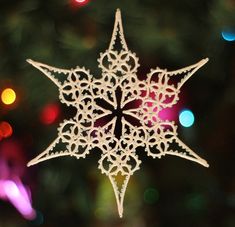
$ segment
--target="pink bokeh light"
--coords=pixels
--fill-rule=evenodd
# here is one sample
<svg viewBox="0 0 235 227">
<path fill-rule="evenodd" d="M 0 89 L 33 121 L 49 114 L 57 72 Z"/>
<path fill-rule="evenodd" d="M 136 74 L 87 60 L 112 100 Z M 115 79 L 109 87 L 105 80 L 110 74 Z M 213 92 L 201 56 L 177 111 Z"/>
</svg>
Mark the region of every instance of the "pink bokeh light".
<svg viewBox="0 0 235 227">
<path fill-rule="evenodd" d="M 29 220 L 31 220 L 35 219 L 36 215 L 36 211 L 32 207 L 30 191 L 22 183 L 19 179 L 15 180 L 0 180 L 0 198 L 8 201 L 20 212 L 23 217 Z"/>
<path fill-rule="evenodd" d="M 32 207 L 31 194 L 29 187 L 22 183 L 21 179 L 25 172 L 25 164 L 24 157 L 21 144 L 17 140 L 13 139 L 9 139 L 0 143 L 0 199 L 11 203 L 25 219 L 30 220 L 34 220 L 36 217 L 36 210 Z"/>
</svg>

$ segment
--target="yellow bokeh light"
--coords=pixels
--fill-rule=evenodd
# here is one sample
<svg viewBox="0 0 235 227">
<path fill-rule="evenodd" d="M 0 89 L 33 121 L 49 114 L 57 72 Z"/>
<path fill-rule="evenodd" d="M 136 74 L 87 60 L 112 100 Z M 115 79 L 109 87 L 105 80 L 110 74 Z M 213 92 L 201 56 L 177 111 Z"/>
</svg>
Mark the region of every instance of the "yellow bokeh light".
<svg viewBox="0 0 235 227">
<path fill-rule="evenodd" d="M 4 104 L 9 105 L 14 103 L 16 99 L 16 94 L 14 90 L 10 88 L 5 88 L 7 89 L 4 89 L 1 95 L 1 99 Z"/>
</svg>

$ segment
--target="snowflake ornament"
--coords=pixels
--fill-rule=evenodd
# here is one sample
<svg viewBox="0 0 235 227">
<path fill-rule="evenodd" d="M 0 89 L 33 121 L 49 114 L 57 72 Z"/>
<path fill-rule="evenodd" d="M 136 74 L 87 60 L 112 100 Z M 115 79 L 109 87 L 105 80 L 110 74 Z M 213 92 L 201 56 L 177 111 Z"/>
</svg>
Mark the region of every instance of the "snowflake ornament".
<svg viewBox="0 0 235 227">
<path fill-rule="evenodd" d="M 123 202 L 127 186 L 131 175 L 140 168 L 141 162 L 136 154 L 137 148 L 146 152 L 149 157 L 156 158 L 160 158 L 166 155 L 175 155 L 198 163 L 206 167 L 209 166 L 206 161 L 196 154 L 177 137 L 177 127 L 173 121 L 167 121 L 160 118 L 159 114 L 163 109 L 171 107 L 177 103 L 181 87 L 192 75 L 208 61 L 208 59 L 204 59 L 193 65 L 174 71 L 169 71 L 158 68 L 152 69 L 148 75 L 146 80 L 139 80 L 136 73 L 139 65 L 137 56 L 128 49 L 124 36 L 120 10 L 118 9 L 116 13 L 116 17 L 112 37 L 109 47 L 105 52 L 100 54 L 100 58 L 98 60 L 102 73 L 100 78 L 94 78 L 89 71 L 82 67 L 78 67 L 69 70 L 56 68 L 37 62 L 30 60 L 26 60 L 31 64 L 38 69 L 44 74 L 58 87 L 60 101 L 68 106 L 72 106 L 76 108 L 76 114 L 74 118 L 64 121 L 58 129 L 58 136 L 45 151 L 29 162 L 28 166 L 34 165 L 40 162 L 50 159 L 63 156 L 73 156 L 77 158 L 84 158 L 95 148 L 101 150 L 101 157 L 99 161 L 99 168 L 103 174 L 107 175 L 113 187 L 114 192 L 120 217 L 123 215 Z M 174 76 L 181 78 L 180 82 L 176 85 L 170 82 Z"/>
</svg>

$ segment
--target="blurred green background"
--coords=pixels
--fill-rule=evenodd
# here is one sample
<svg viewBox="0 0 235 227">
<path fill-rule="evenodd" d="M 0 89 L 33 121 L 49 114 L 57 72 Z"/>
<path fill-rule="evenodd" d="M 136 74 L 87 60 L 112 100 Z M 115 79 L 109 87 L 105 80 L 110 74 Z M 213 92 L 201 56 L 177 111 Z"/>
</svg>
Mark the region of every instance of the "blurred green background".
<svg viewBox="0 0 235 227">
<path fill-rule="evenodd" d="M 71 0 L 0 0 L 0 94 L 6 88 L 12 88 L 16 93 L 16 101 L 11 105 L 0 104 L 0 121 L 11 125 L 13 132 L 11 136 L 0 136 L 0 183 L 6 180 L 13 182 L 19 181 L 31 191 L 32 205 L 37 214 L 33 220 L 28 220 L 21 215 L 8 199 L 0 192 L 0 227 L 22 227 L 29 226 L 62 227 L 111 227 L 235 227 L 235 131 L 234 127 L 235 111 L 235 40 L 235 0 L 141 0 L 118 1 L 102 0 L 92 0 L 81 3 Z M 111 36 L 116 8 L 121 8 L 126 39 L 130 50 L 136 53 L 140 60 L 139 74 L 147 74 L 150 69 L 157 66 L 172 70 L 193 64 L 207 56 L 211 60 L 193 76 L 184 86 L 181 93 L 182 100 L 178 109 L 188 108 L 195 114 L 195 124 L 189 128 L 184 128 L 179 124 L 179 137 L 197 153 L 208 161 L 210 165 L 208 169 L 186 160 L 171 156 L 166 156 L 161 159 L 154 160 L 140 153 L 142 161 L 141 170 L 136 172 L 129 183 L 124 202 L 124 219 L 119 219 L 112 187 L 107 177 L 97 169 L 100 153 L 92 153 L 85 159 L 78 160 L 69 157 L 51 160 L 26 169 L 26 163 L 42 151 L 56 138 L 59 122 L 74 115 L 74 111 L 59 102 L 57 89 L 44 75 L 25 62 L 29 58 L 62 68 L 70 68 L 79 65 L 91 70 L 93 76 L 101 73 L 97 61 L 99 53 L 107 50 Z M 51 108 L 56 112 L 53 119 L 46 119 Z"/>
</svg>

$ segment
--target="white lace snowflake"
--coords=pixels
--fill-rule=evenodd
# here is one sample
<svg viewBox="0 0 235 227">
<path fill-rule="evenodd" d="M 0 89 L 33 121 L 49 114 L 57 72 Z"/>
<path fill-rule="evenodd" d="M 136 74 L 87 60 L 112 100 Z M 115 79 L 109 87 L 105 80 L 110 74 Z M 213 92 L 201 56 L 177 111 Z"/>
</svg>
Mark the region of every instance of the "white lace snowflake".
<svg viewBox="0 0 235 227">
<path fill-rule="evenodd" d="M 173 121 L 162 120 L 159 116 L 161 110 L 171 107 L 177 103 L 180 89 L 185 82 L 201 67 L 209 60 L 204 59 L 197 63 L 188 67 L 178 70 L 169 72 L 160 68 L 152 69 L 148 75 L 146 80 L 139 80 L 136 74 L 139 65 L 137 56 L 129 50 L 124 37 L 120 10 L 117 10 L 113 33 L 108 50 L 101 54 L 98 60 L 102 73 L 101 77 L 97 79 L 92 76 L 89 71 L 84 68 L 79 67 L 68 70 L 56 68 L 37 62 L 30 60 L 27 61 L 41 71 L 58 87 L 60 100 L 68 106 L 72 106 L 76 108 L 76 113 L 75 117 L 69 120 L 65 120 L 58 129 L 58 136 L 46 150 L 28 163 L 28 166 L 50 159 L 63 156 L 73 156 L 77 158 L 85 158 L 94 148 L 98 148 L 102 153 L 99 162 L 99 170 L 108 176 L 112 184 L 116 199 L 119 214 L 121 218 L 123 214 L 123 202 L 128 182 L 132 174 L 139 169 L 141 162 L 136 153 L 137 148 L 141 150 L 146 151 L 148 156 L 160 158 L 166 154 L 178 156 L 198 163 L 206 167 L 209 166 L 206 161 L 198 156 L 177 137 L 177 127 Z M 171 78 L 176 75 L 182 78 L 176 86 L 170 82 Z M 176 147 L 180 149 L 179 152 Z"/>
</svg>

